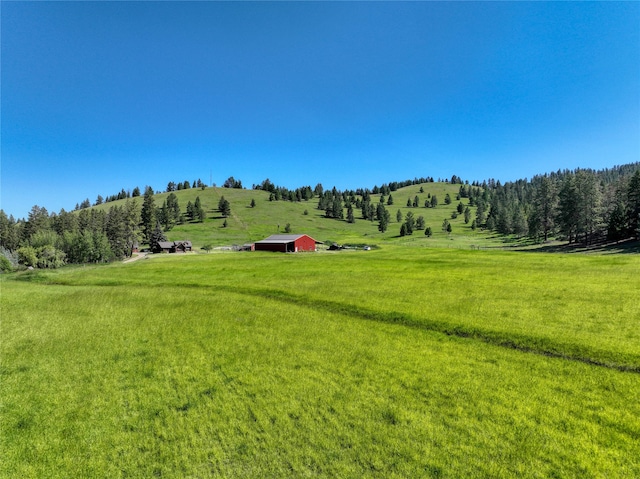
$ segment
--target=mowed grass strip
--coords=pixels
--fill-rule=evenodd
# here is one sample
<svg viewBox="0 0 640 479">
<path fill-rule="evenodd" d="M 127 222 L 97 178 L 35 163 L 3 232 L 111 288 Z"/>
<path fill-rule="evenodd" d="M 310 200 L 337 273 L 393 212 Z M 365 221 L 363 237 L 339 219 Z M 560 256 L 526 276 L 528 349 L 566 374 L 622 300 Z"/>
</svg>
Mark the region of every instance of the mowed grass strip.
<svg viewBox="0 0 640 479">
<path fill-rule="evenodd" d="M 640 476 L 640 411 L 637 399 L 640 389 L 636 375 L 553 358 L 525 354 L 473 340 L 380 322 L 258 296 L 234 293 L 225 288 L 151 284 L 157 262 L 130 269 L 100 268 L 82 273 L 129 280 L 131 272 L 149 269 L 147 285 L 61 286 L 6 281 L 2 282 L 1 411 L 1 477 L 618 477 Z M 71 278 L 82 270 L 56 276 Z"/>
</svg>

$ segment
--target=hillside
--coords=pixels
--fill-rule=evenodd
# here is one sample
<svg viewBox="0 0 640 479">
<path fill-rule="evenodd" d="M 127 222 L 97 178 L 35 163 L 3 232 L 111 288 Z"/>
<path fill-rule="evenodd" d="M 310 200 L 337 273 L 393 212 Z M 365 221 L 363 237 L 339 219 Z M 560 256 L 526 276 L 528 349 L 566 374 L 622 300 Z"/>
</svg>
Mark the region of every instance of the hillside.
<svg viewBox="0 0 640 479">
<path fill-rule="evenodd" d="M 470 249 L 493 248 L 543 249 L 549 251 L 584 251 L 637 252 L 640 247 L 640 165 L 636 163 L 599 171 L 580 169 L 553 173 L 503 184 L 491 179 L 482 183 L 464 184 L 455 174 L 450 181 L 434 182 L 432 178 L 422 178 L 356 190 L 325 190 L 319 185 L 313 190 L 308 186 L 292 190 L 274 185 L 266 180 L 255 189 L 243 189 L 241 182 L 230 177 L 222 188 L 205 186 L 200 182 L 168 183 L 166 192 L 160 193 L 147 186 L 143 196 L 139 188 L 107 197 L 106 203 L 99 194 L 94 207 L 87 198 L 72 212 L 49 213 L 44 207 L 33 206 L 27 220 L 16 220 L 0 210 L 0 271 L 10 271 L 22 267 L 54 268 L 69 263 L 105 262 L 130 256 L 135 247 L 146 248 L 162 240 L 191 240 L 196 251 L 251 243 L 277 233 L 305 233 L 326 244 L 427 246 Z"/>
<path fill-rule="evenodd" d="M 326 218 L 324 211 L 318 209 L 318 198 L 296 202 L 286 201 L 269 201 L 269 191 L 214 187 L 203 189 L 196 188 L 174 191 L 182 212 L 189 201 L 194 202 L 198 196 L 207 215 L 204 222 L 189 222 L 178 225 L 165 233 L 169 240 L 190 239 L 196 249 L 208 244 L 215 246 L 238 245 L 259 240 L 269 235 L 284 232 L 285 224 L 290 223 L 292 233 L 305 233 L 323 242 L 384 244 L 388 242 L 412 244 L 417 243 L 434 246 L 498 245 L 503 242 L 489 233 L 471 230 L 471 221 L 465 225 L 463 214 L 452 220 L 451 215 L 461 201 L 466 207 L 470 201 L 466 198 L 456 201 L 460 185 L 441 182 L 435 182 L 407 186 L 392 192 L 393 206 L 386 205 L 389 196 L 385 196 L 385 206 L 391 215 L 388 231 L 382 234 L 378 230 L 378 221 L 370 221 L 362 218 L 361 211 L 354 208 L 355 223 L 350 224 L 345 220 Z M 403 219 L 409 211 L 416 217 L 424 216 L 426 226 L 432 228 L 433 236 L 426 239 L 424 230 L 416 231 L 411 236 L 399 237 L 401 223 L 396 222 L 396 214 L 400 209 Z M 227 227 L 222 227 L 225 220 L 217 209 L 218 203 L 222 196 L 231 203 L 231 216 L 227 219 Z M 115 205 L 123 205 L 126 200 L 118 200 L 93 207 L 105 211 Z M 435 207 L 424 208 L 424 201 L 436 194 L 439 204 Z M 160 207 L 170 193 L 154 194 L 155 205 Z M 442 231 L 443 219 L 448 219 L 453 227 L 451 235 Z M 413 201 L 416 195 L 419 199 L 419 207 L 407 207 L 407 199 Z M 371 203 L 377 205 L 380 200 L 380 194 L 371 194 Z M 448 205 L 444 204 L 444 198 L 448 192 L 453 202 Z M 475 214 L 475 208 L 471 206 L 472 219 Z M 250 206 L 252 198 L 256 204 L 254 208 Z M 137 201 L 142 202 L 141 196 Z"/>
</svg>

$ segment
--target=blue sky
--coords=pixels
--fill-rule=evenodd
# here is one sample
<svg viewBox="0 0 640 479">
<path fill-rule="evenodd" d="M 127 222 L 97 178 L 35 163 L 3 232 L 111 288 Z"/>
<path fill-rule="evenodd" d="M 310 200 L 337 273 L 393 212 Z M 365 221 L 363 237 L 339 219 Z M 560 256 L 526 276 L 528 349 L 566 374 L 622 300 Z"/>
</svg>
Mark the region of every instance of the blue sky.
<svg viewBox="0 0 640 479">
<path fill-rule="evenodd" d="M 269 177 L 274 183 L 292 188 L 321 182 L 325 187 L 354 188 L 423 176 L 448 178 L 455 174 L 471 181 L 492 178 L 508 181 L 566 168 L 604 168 L 640 160 L 640 2 L 414 2 L 400 3 L 370 2 L 1 2 L 1 207 L 8 214 L 23 218 L 35 203 L 52 211 L 69 210 L 84 199 L 149 185 L 164 191 L 168 182 L 200 179 L 221 184 L 229 175 L 240 179 L 247 188 Z"/>
</svg>

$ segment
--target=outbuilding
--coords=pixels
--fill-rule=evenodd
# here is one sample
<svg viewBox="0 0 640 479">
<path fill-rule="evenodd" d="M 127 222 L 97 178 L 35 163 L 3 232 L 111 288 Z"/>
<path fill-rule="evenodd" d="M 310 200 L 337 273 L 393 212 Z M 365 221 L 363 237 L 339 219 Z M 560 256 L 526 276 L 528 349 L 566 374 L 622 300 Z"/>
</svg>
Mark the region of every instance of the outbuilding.
<svg viewBox="0 0 640 479">
<path fill-rule="evenodd" d="M 305 251 L 316 251 L 316 244 L 322 244 L 322 243 L 305 234 L 294 235 L 288 234 L 281 235 L 273 235 L 255 243 L 255 250 L 258 251 L 294 252 Z"/>
<path fill-rule="evenodd" d="M 164 241 L 156 242 L 152 247 L 152 251 L 155 253 L 183 253 L 187 252 L 192 251 L 192 245 L 191 241 Z"/>
</svg>

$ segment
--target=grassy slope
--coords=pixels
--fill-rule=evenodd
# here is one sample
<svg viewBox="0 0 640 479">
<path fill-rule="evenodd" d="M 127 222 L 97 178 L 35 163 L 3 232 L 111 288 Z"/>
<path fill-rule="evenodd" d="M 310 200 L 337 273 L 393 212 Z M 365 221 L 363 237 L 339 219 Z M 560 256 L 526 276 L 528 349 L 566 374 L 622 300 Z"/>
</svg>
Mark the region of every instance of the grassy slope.
<svg viewBox="0 0 640 479">
<path fill-rule="evenodd" d="M 465 226 L 463 215 L 451 220 L 451 215 L 458 203 L 455 199 L 460 186 L 446 183 L 426 183 L 402 188 L 392 193 L 394 204 L 387 207 L 392 217 L 388 232 L 382 234 L 377 230 L 378 222 L 363 221 L 360 210 L 353 211 L 357 221 L 353 224 L 342 221 L 324 218 L 324 212 L 317 209 L 318 198 L 303 202 L 269 201 L 269 193 L 263 191 L 216 188 L 179 190 L 175 192 L 182 212 L 186 210 L 187 203 L 199 196 L 208 218 L 202 223 L 190 223 L 174 227 L 166 236 L 171 240 L 190 239 L 197 249 L 208 243 L 217 246 L 253 242 L 278 232 L 278 224 L 282 233 L 286 224 L 290 223 L 293 233 L 306 233 L 320 241 L 331 241 L 380 244 L 388 242 L 415 243 L 443 246 L 468 247 L 472 245 L 500 245 L 501 241 L 484 232 L 472 231 L 469 224 Z M 435 236 L 429 239 L 424 237 L 424 231 L 416 231 L 413 236 L 398 239 L 400 224 L 396 222 L 396 213 L 399 209 L 404 216 L 409 211 L 413 211 L 415 217 L 424 216 L 427 226 L 431 226 Z M 227 220 L 228 227 L 222 228 L 224 220 L 217 211 L 217 205 L 222 195 L 231 203 L 232 216 Z M 437 195 L 439 205 L 435 208 L 423 208 L 428 194 Z M 449 236 L 441 231 L 441 224 L 446 217 L 452 222 L 453 233 Z M 407 198 L 412 200 L 417 195 L 420 200 L 421 208 L 406 208 Z M 161 206 L 168 193 L 155 194 L 155 206 Z M 96 208 L 108 209 L 111 205 L 122 204 L 122 200 L 101 205 Z M 444 205 L 445 193 L 450 193 L 452 204 Z M 374 204 L 378 203 L 380 195 L 372 195 Z M 250 208 L 251 199 L 256 199 L 256 208 Z M 468 199 L 462 199 L 464 205 L 468 204 Z M 424 193 L 419 193 L 420 187 L 424 187 Z M 475 208 L 471 209 L 475 216 Z"/>
<path fill-rule="evenodd" d="M 2 279 L 2 372 L 1 477 L 18 477 L 294 477 L 637 477 L 640 473 L 640 410 L 637 399 L 640 387 L 637 374 L 523 352 L 432 330 L 439 322 L 517 337 L 541 338 L 570 349 L 639 365 L 637 256 L 613 258 L 384 247 L 380 251 L 290 255 L 252 253 L 166 256 L 131 264 L 22 275 L 24 282 Z M 394 323 L 394 315 L 411 326 Z"/>
</svg>

